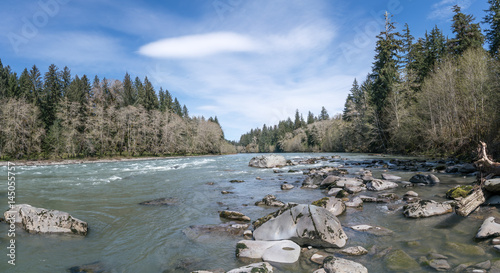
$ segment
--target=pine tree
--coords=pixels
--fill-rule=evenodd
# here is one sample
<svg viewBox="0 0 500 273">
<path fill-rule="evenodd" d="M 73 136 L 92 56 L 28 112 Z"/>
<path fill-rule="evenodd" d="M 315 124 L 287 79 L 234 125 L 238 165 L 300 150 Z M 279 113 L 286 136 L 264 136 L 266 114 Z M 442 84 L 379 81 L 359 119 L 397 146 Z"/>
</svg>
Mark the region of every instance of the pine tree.
<svg viewBox="0 0 500 273">
<path fill-rule="evenodd" d="M 308 113 L 307 120 L 307 124 L 311 124 L 315 122 L 315 118 L 312 112 L 309 111 Z"/>
<path fill-rule="evenodd" d="M 43 95 L 41 98 L 42 102 L 41 105 L 42 119 L 46 127 L 44 128 L 49 129 L 54 123 L 56 115 L 56 109 L 57 105 L 62 97 L 62 83 L 58 69 L 56 65 L 52 64 L 47 71 L 44 76 L 44 80 Z"/>
<path fill-rule="evenodd" d="M 175 98 L 174 101 L 172 108 L 173 112 L 179 116 L 179 117 L 183 117 L 182 110 L 181 106 L 177 98 Z"/>
<path fill-rule="evenodd" d="M 185 104 L 182 109 L 182 117 L 185 118 L 189 118 L 189 113 L 187 108 Z"/>
<path fill-rule="evenodd" d="M 144 87 L 139 77 L 136 77 L 134 83 L 134 93 L 137 94 L 137 98 L 135 101 L 135 105 L 144 105 L 145 97 Z"/>
<path fill-rule="evenodd" d="M 142 104 L 146 110 L 158 109 L 158 99 L 156 95 L 155 91 L 151 83 L 148 79 L 149 78 L 145 77 L 144 84 L 144 95 L 142 100 Z"/>
<path fill-rule="evenodd" d="M 125 75 L 123 82 L 123 106 L 134 105 L 137 99 L 137 95 L 136 91 L 133 87 L 133 86 L 130 75 L 129 76 L 128 71 Z"/>
<path fill-rule="evenodd" d="M 19 79 L 19 84 L 20 92 L 19 97 L 26 100 L 27 101 L 32 101 L 30 93 L 30 82 L 29 73 L 27 69 L 28 68 L 25 68 L 22 73 Z"/>
<path fill-rule="evenodd" d="M 294 129 L 297 129 L 301 127 L 301 121 L 299 111 L 297 108 L 296 110 L 294 124 Z"/>
<path fill-rule="evenodd" d="M 158 93 L 159 101 L 159 109 L 161 112 L 165 112 L 167 109 L 166 102 L 165 93 L 162 88 L 161 86 Z"/>
<path fill-rule="evenodd" d="M 467 49 L 472 48 L 481 48 L 484 42 L 484 37 L 481 31 L 480 27 L 478 23 L 472 23 L 476 19 L 471 15 L 467 15 L 461 12 L 461 8 L 456 4 L 453 8 L 453 12 L 455 12 L 453 19 L 452 29 L 456 36 L 449 43 L 449 47 L 451 52 L 457 56 L 461 56 Z"/>
<path fill-rule="evenodd" d="M 71 70 L 66 66 L 65 66 L 61 74 L 61 83 L 62 97 L 65 97 L 70 85 L 72 81 L 71 76 Z"/>
<path fill-rule="evenodd" d="M 497 56 L 500 51 L 500 0 L 487 0 L 490 6 L 488 10 L 486 10 L 487 14 L 484 18 L 483 22 L 489 24 L 490 28 L 486 30 L 486 40 L 489 44 L 489 51 L 492 56 Z"/>
<path fill-rule="evenodd" d="M 43 84 L 40 71 L 39 70 L 34 64 L 29 73 L 30 86 L 29 91 L 31 100 L 30 102 L 40 107 L 42 94 Z"/>
<path fill-rule="evenodd" d="M 327 111 L 323 105 L 320 113 L 319 120 L 329 120 L 329 115 Z"/>
</svg>

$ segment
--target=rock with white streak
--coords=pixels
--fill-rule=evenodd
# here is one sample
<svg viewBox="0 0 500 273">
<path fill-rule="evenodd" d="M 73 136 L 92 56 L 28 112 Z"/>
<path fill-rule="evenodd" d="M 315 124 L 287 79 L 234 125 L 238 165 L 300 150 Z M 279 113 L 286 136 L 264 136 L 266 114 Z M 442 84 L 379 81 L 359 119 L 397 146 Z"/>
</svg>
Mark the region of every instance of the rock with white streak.
<svg viewBox="0 0 500 273">
<path fill-rule="evenodd" d="M 368 190 L 373 191 L 378 191 L 390 189 L 398 187 L 398 185 L 397 183 L 384 180 L 375 179 L 369 182 L 368 182 L 366 186 Z"/>
<path fill-rule="evenodd" d="M 282 263 L 294 263 L 299 259 L 300 255 L 300 246 L 293 242 L 289 240 L 277 241 L 262 241 L 246 240 L 242 240 L 237 243 L 236 250 L 236 256 L 240 258 L 261 259 L 267 262 Z"/>
<path fill-rule="evenodd" d="M 250 160 L 249 165 L 250 167 L 261 168 L 271 168 L 282 167 L 287 165 L 287 161 L 286 160 L 283 156 L 277 155 L 271 154 L 273 155 L 264 155 L 255 157 Z"/>
<path fill-rule="evenodd" d="M 481 239 L 497 236 L 500 236 L 500 225 L 495 218 L 496 217 L 490 217 L 486 219 L 485 219 L 478 232 L 476 235 L 476 238 Z"/>
</svg>

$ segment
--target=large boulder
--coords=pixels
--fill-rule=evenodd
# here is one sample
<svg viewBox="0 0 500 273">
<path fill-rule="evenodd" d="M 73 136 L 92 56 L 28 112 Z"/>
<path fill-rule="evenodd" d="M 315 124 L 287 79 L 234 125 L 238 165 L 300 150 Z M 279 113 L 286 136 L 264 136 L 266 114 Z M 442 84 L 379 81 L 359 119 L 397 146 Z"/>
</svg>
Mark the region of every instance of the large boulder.
<svg viewBox="0 0 500 273">
<path fill-rule="evenodd" d="M 475 238 L 482 239 L 495 236 L 500 236 L 500 225 L 495 218 L 496 217 L 490 217 L 486 219 L 485 219 L 478 232 Z"/>
<path fill-rule="evenodd" d="M 338 216 L 345 212 L 346 208 L 345 204 L 344 203 L 341 199 L 333 197 L 325 197 L 323 198 L 313 202 L 312 205 L 325 208 L 326 209 L 336 216 Z"/>
<path fill-rule="evenodd" d="M 451 204 L 446 202 L 441 203 L 431 200 L 422 200 L 417 202 L 408 204 L 403 207 L 403 213 L 406 217 L 411 218 L 421 218 L 428 217 L 450 213 L 453 211 Z"/>
<path fill-rule="evenodd" d="M 227 273 L 252 273 L 257 272 L 268 273 L 272 273 L 274 269 L 269 263 L 265 262 L 260 262 L 262 263 L 256 263 L 245 266 L 228 271 Z"/>
<path fill-rule="evenodd" d="M 246 240 L 242 240 L 237 243 L 236 250 L 236 256 L 240 258 L 261 259 L 267 262 L 280 263 L 293 263 L 297 261 L 300 256 L 301 250 L 300 246 L 293 242 L 289 240 L 277 241 L 262 241 Z"/>
<path fill-rule="evenodd" d="M 367 268 L 362 265 L 362 264 L 349 260 L 332 256 L 328 256 L 330 257 L 325 258 L 323 264 L 323 268 L 326 273 L 368 273 L 368 272 Z"/>
<path fill-rule="evenodd" d="M 347 241 L 347 237 L 343 230 L 340 222 L 335 215 L 324 208 L 312 205 L 300 204 L 287 204 L 286 206 L 274 213 L 257 220 L 254 224 L 255 229 L 253 237 L 257 240 L 271 241 L 282 240 L 291 240 L 301 245 L 321 247 L 334 247 L 339 248 L 344 247 Z"/>
<path fill-rule="evenodd" d="M 440 182 L 439 178 L 432 174 L 425 175 L 423 174 L 417 174 L 410 178 L 409 182 L 414 183 L 420 183 L 432 185 Z"/>
<path fill-rule="evenodd" d="M 496 178 L 492 179 L 489 179 L 484 182 L 484 188 L 490 192 L 496 193 L 500 193 L 500 178 Z"/>
<path fill-rule="evenodd" d="M 373 191 L 378 191 L 390 189 L 398 187 L 398 185 L 397 183 L 384 180 L 375 179 L 369 182 L 368 182 L 366 186 L 368 190 Z"/>
<path fill-rule="evenodd" d="M 56 210 L 49 210 L 42 208 L 37 208 L 27 204 L 18 204 L 20 205 L 15 205 L 4 213 L 5 219 L 10 222 L 12 218 L 16 224 L 20 224 L 24 229 L 30 233 L 69 233 L 79 235 L 87 235 L 88 229 L 88 224 L 85 222 L 71 216 L 69 213 Z"/>
<path fill-rule="evenodd" d="M 265 155 L 254 157 L 250 160 L 249 165 L 250 167 L 263 168 L 273 168 L 286 166 L 287 162 L 285 158 L 283 156 L 277 155 L 271 154 L 273 155 Z"/>
</svg>

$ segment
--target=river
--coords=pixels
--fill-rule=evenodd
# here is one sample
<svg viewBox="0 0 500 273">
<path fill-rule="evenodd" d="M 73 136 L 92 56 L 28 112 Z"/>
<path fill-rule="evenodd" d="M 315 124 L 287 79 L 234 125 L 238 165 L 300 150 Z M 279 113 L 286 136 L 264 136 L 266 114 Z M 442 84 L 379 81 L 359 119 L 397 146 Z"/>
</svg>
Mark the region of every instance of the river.
<svg viewBox="0 0 500 273">
<path fill-rule="evenodd" d="M 288 173 L 289 169 L 301 170 L 322 165 L 337 166 L 345 162 L 324 162 L 314 165 L 301 165 L 284 168 L 285 173 L 275 174 L 272 169 L 258 169 L 248 167 L 248 162 L 255 154 L 149 160 L 140 161 L 44 166 L 20 166 L 16 168 L 16 204 L 27 203 L 32 206 L 65 211 L 89 224 L 89 232 L 86 237 L 63 235 L 50 235 L 28 234 L 18 228 L 16 232 L 16 265 L 12 266 L 7 263 L 8 228 L 6 224 L 0 224 L 0 272 L 64 272 L 73 266 L 99 262 L 110 272 L 188 272 L 199 269 L 230 269 L 245 265 L 235 257 L 235 245 L 242 237 L 221 236 L 209 236 L 196 240 L 188 238 L 182 231 L 189 226 L 222 223 L 217 211 L 228 209 L 242 212 L 254 220 L 276 210 L 252 205 L 267 194 L 273 194 L 285 202 L 310 203 L 325 196 L 321 190 L 299 189 L 305 177 L 302 173 Z M 469 262 L 477 263 L 499 256 L 484 242 L 475 242 L 474 237 L 484 217 L 461 218 L 452 214 L 422 219 L 406 219 L 400 210 L 391 212 L 386 204 L 364 204 L 363 209 L 349 209 L 339 218 L 349 238 L 347 246 L 355 246 L 402 249 L 417 260 L 431 251 L 447 255 L 452 266 Z M 436 174 L 443 181 L 435 186 L 417 187 L 411 189 L 419 193 L 420 197 L 440 201 L 444 201 L 444 192 L 455 185 L 471 183 L 475 178 L 446 174 Z M 394 231 L 394 235 L 378 237 L 352 231 L 346 227 L 357 224 L 366 224 L 383 226 Z M 454 242 L 478 245 L 487 250 L 484 256 L 467 256 L 446 247 L 445 242 Z M 372 272 L 387 272 L 382 259 L 377 259 L 369 255 L 348 258 L 363 264 Z M 294 265 L 278 266 L 279 272 L 312 272 L 316 267 L 303 261 Z M 137 203 L 163 197 L 176 199 L 176 204 L 169 206 L 142 206 Z M 379 157 L 360 154 L 338 154 L 343 157 L 355 162 Z M 283 154 L 287 159 L 331 156 L 335 154 Z M 2 208 L 7 209 L 7 188 L 5 179 L 0 189 Z M 282 191 L 279 186 L 285 181 L 296 186 L 291 191 Z M 389 171 L 407 180 L 415 173 Z M 391 191 L 401 196 L 410 189 L 397 188 Z M 374 177 L 379 177 L 384 168 L 372 169 Z M 0 166 L 0 174 L 5 178 L 8 169 Z M 246 181 L 242 183 L 230 183 L 234 179 Z M 234 193 L 222 195 L 223 190 Z M 358 170 L 354 167 L 347 170 L 354 172 Z M 377 195 L 373 191 L 365 194 Z"/>
</svg>

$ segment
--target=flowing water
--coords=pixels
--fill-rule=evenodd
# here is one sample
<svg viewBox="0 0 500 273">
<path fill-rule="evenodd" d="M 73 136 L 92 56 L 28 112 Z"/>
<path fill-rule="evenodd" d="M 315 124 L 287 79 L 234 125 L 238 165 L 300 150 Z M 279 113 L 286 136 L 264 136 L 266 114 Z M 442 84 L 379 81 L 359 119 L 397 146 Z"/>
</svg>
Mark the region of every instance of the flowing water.
<svg viewBox="0 0 500 273">
<path fill-rule="evenodd" d="M 16 236 L 16 266 L 7 265 L 8 226 L 0 223 L 0 272 L 64 272 L 73 266 L 99 262 L 110 272 L 188 272 L 199 269 L 230 269 L 246 265 L 235 257 L 235 245 L 242 237 L 222 236 L 207 236 L 194 240 L 187 237 L 182 231 L 189 226 L 222 223 L 217 211 L 228 209 L 242 212 L 254 220 L 276 210 L 252 205 L 267 194 L 273 194 L 285 202 L 310 203 L 325 196 L 321 190 L 299 189 L 305 177 L 302 173 L 287 173 L 288 169 L 300 170 L 321 165 L 336 166 L 344 162 L 323 162 L 317 165 L 302 165 L 284 168 L 285 173 L 277 174 L 270 169 L 259 169 L 247 167 L 252 154 L 120 162 L 46 166 L 25 166 L 16 168 L 16 204 L 27 203 L 32 206 L 65 211 L 89 224 L 89 233 L 86 237 L 65 235 L 50 235 L 28 234 L 18 228 Z M 400 210 L 393 211 L 388 209 L 387 204 L 366 203 L 362 209 L 349 209 L 339 218 L 349 238 L 347 246 L 355 246 L 402 249 L 415 259 L 430 252 L 437 252 L 448 256 L 452 266 L 469 262 L 481 262 L 498 256 L 487 243 L 474 241 L 474 237 L 486 214 L 499 214 L 495 208 L 478 217 L 461 218 L 452 214 L 424 219 L 406 219 Z M 437 174 L 442 181 L 439 185 L 413 188 L 422 197 L 442 202 L 445 191 L 455 185 L 471 183 L 475 178 L 456 175 Z M 366 224 L 383 226 L 394 231 L 394 236 L 377 237 L 353 231 L 346 227 L 357 224 Z M 446 241 L 478 245 L 485 249 L 486 255 L 472 256 L 447 248 Z M 383 260 L 372 255 L 366 255 L 361 257 L 348 257 L 363 264 L 372 272 L 387 272 Z M 276 265 L 281 272 L 312 272 L 317 266 L 302 261 L 292 265 Z M 137 203 L 163 197 L 176 199 L 176 204 L 168 206 L 142 206 Z M 345 159 L 360 161 L 377 157 L 361 154 L 339 154 Z M 285 154 L 286 159 L 330 156 L 334 154 Z M 0 193 L 4 202 L 0 207 L 7 209 L 7 186 L 3 181 Z M 285 181 L 297 187 L 289 191 L 280 191 L 280 185 Z M 390 172 L 408 181 L 413 172 Z M 391 191 L 402 196 L 408 189 L 399 188 Z M 373 169 L 374 177 L 379 177 L 383 169 Z M 8 169 L 0 166 L 0 174 L 5 177 Z M 244 183 L 229 183 L 232 179 L 244 180 Z M 224 195 L 220 193 L 225 190 L 234 193 Z M 365 195 L 377 195 L 372 192 L 364 192 Z M 348 172 L 356 172 L 355 167 Z"/>
</svg>

